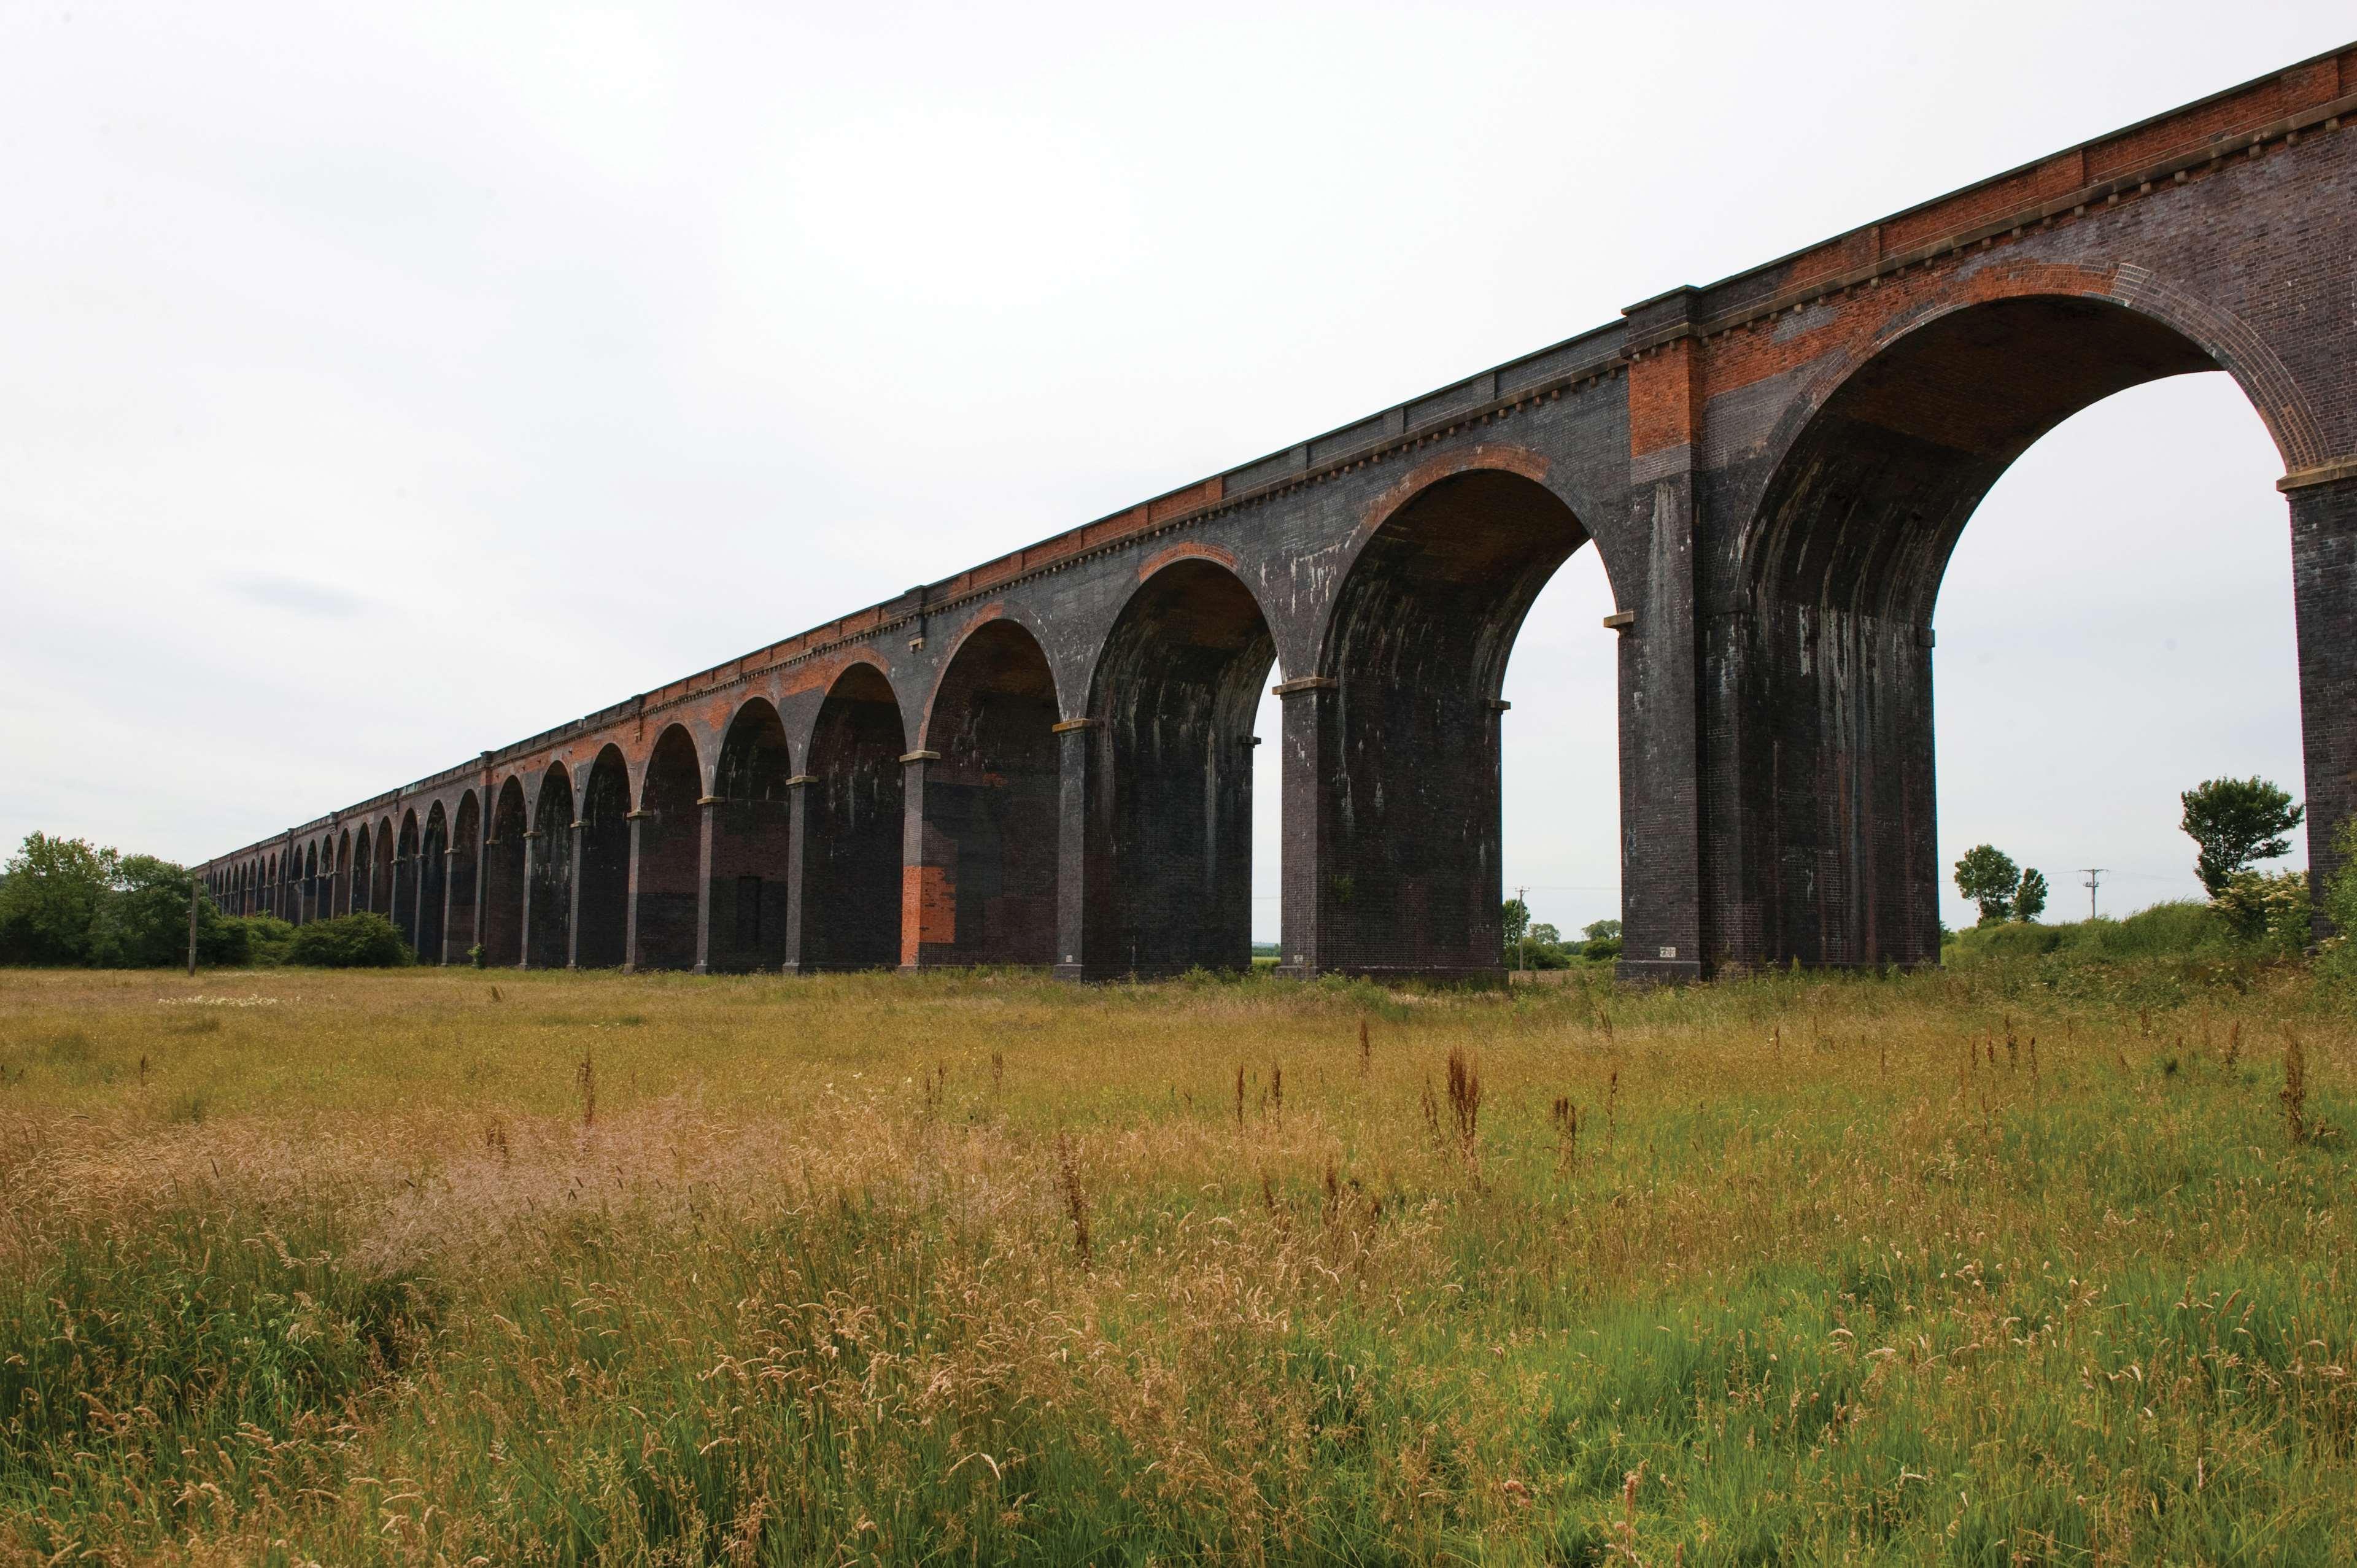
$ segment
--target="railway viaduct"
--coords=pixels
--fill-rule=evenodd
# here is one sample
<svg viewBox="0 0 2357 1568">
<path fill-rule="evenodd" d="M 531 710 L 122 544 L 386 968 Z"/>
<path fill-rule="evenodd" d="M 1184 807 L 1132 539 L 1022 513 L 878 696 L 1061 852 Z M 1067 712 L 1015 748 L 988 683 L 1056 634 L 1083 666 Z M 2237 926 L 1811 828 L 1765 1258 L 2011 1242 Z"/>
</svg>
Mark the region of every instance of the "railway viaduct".
<svg viewBox="0 0 2357 1568">
<path fill-rule="evenodd" d="M 1551 573 L 1583 546 L 1598 551 L 1615 596 L 1626 977 L 1683 980 L 1745 964 L 1919 964 L 1938 956 L 1932 736 L 1932 611 L 1947 556 L 1977 503 L 2010 461 L 2057 423 L 2110 393 L 2159 377 L 2219 370 L 2240 386 L 2281 451 L 2292 553 L 2311 867 L 2328 870 L 2333 832 L 2357 806 L 2357 44 L 1974 185 L 1706 287 L 1674 288 L 1594 330 L 250 845 L 202 868 L 221 905 L 301 919 L 358 908 L 390 914 L 431 962 L 481 946 L 495 965 L 780 970 L 1017 962 L 1079 978 L 1248 963 L 1251 747 L 1270 737 L 1283 747 L 1283 967 L 1295 973 L 1493 975 L 1500 957 L 1500 689 L 1521 619 Z M 1251 735 L 1260 690 L 1282 697 L 1281 736 Z"/>
</svg>

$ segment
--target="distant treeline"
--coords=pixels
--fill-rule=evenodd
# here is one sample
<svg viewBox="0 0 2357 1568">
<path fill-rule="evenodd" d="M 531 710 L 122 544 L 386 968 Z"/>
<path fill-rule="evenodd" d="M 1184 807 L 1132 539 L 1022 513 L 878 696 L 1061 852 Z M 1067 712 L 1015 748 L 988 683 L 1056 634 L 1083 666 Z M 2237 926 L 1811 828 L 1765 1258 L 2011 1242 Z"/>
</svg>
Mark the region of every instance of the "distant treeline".
<svg viewBox="0 0 2357 1568">
<path fill-rule="evenodd" d="M 193 889 L 197 961 L 214 968 L 286 963 L 327 967 L 388 967 L 414 961 L 396 929 L 381 915 L 358 914 L 297 927 L 269 916 L 230 917 L 221 912 L 187 868 L 164 860 L 35 832 L 0 871 L 0 965 L 54 967 L 165 968 L 188 961 Z"/>
</svg>

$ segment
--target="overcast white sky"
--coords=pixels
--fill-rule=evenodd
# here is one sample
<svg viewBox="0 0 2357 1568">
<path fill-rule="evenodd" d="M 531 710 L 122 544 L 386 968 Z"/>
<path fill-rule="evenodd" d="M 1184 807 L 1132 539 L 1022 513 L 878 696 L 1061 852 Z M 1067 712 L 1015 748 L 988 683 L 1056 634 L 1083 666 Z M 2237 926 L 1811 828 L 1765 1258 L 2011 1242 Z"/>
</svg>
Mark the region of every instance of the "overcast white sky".
<svg viewBox="0 0 2357 1568">
<path fill-rule="evenodd" d="M 1913 201 L 2347 41 L 2357 18 L 2341 4 L 2131 5 L 1573 5 L 576 7 L 5 3 L 0 29 L 0 842 L 42 828 L 195 861 L 1592 326 L 1675 283 L 1705 283 Z M 2126 393 L 2055 432 L 2007 477 L 1964 536 L 1937 613 L 1943 860 L 1984 839 L 2048 870 L 2060 915 L 2085 908 L 2072 866 L 2105 865 L 2107 910 L 2195 891 L 2174 796 L 2204 776 L 2261 772 L 2301 791 L 2286 517 L 2269 441 L 2222 376 Z M 1569 927 L 1618 910 L 1609 602 L 1585 554 L 1541 598 L 1510 671 L 1506 866 L 1542 918 Z M 1276 887 L 1270 830 L 1255 883 Z"/>
</svg>

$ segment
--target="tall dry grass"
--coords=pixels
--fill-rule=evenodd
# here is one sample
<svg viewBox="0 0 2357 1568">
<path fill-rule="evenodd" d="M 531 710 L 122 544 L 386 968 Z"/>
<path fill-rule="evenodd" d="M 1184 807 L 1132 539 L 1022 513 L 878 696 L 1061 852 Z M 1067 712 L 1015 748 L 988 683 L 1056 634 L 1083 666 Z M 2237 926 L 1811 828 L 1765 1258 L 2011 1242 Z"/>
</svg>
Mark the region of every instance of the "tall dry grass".
<svg viewBox="0 0 2357 1568">
<path fill-rule="evenodd" d="M 2295 976 L 2162 974 L 2073 993 L 1991 964 L 1969 973 L 1838 982 L 1776 975 L 1672 994 L 1573 983 L 1509 995 L 1417 995 L 1264 980 L 1077 991 L 1015 975 L 804 980 L 479 974 L 0 975 L 0 1549 L 30 1561 L 697 1562 L 2337 1562 L 2357 1532 L 2357 1302 L 2349 1262 L 2352 1027 Z"/>
</svg>

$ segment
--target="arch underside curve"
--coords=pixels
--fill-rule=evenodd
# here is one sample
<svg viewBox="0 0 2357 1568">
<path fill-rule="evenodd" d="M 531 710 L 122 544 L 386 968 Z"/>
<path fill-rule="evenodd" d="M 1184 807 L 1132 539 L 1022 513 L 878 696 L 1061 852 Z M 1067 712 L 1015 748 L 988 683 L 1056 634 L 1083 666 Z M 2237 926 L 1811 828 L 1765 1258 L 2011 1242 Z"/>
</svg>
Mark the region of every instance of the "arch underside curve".
<svg viewBox="0 0 2357 1568">
<path fill-rule="evenodd" d="M 1254 719 L 1275 649 L 1271 628 L 1254 594 L 1228 564 L 1211 557 L 1171 555 L 1135 591 L 1104 641 L 1092 680 L 1087 728 L 1069 743 L 1087 747 L 1082 931 L 1063 940 L 1064 972 L 1090 978 L 1116 974 L 1165 975 L 1195 969 L 1242 971 L 1250 967 Z"/>
<path fill-rule="evenodd" d="M 1052 669 L 1035 636 L 1014 619 L 996 619 L 972 629 L 952 656 L 928 710 L 919 851 L 904 872 L 901 917 L 902 962 L 909 965 L 1048 964 L 1055 960 L 1061 828 L 1058 702 Z"/>
<path fill-rule="evenodd" d="M 429 808 L 421 834 L 417 871 L 418 904 L 414 921 L 414 946 L 421 962 L 438 963 L 445 961 L 448 884 L 451 863 L 448 820 L 440 801 Z"/>
<path fill-rule="evenodd" d="M 483 851 L 482 934 L 485 964 L 496 967 L 515 967 L 523 963 L 525 952 L 525 886 L 529 875 L 530 815 L 522 782 L 512 775 L 502 780 L 495 793 Z"/>
<path fill-rule="evenodd" d="M 632 806 L 628 763 L 618 746 L 608 745 L 594 758 L 583 787 L 574 874 L 571 963 L 576 968 L 619 968 L 628 961 L 630 867 Z"/>
<path fill-rule="evenodd" d="M 1704 731 L 1724 738 L 1706 769 L 1729 782 L 1727 814 L 1705 824 L 1705 876 L 1721 888 L 1703 939 L 1719 963 L 1783 961 L 1837 966 L 1916 965 L 1938 961 L 1940 893 L 1932 724 L 1932 614 L 1953 548 L 1982 499 L 2019 455 L 2062 421 L 2110 395 L 2152 380 L 2224 368 L 2210 349 L 2159 317 L 2093 294 L 2021 294 L 1933 313 L 1856 367 L 1809 412 L 1770 476 L 1738 550 L 1739 611 L 1706 628 L 1705 645 L 1724 673 L 1704 686 L 1720 707 Z"/>
<path fill-rule="evenodd" d="M 1587 530 L 1555 491 L 1523 473 L 1478 468 L 1437 480 L 1402 504 L 1366 542 L 1339 592 L 1324 641 L 1322 672 L 1332 683 L 1288 696 L 1286 721 L 1287 844 L 1314 834 L 1318 885 L 1298 886 L 1295 864 L 1287 859 L 1287 961 L 1314 950 L 1316 967 L 1374 973 L 1494 976 L 1502 967 L 1499 695 L 1512 648 L 1533 602 L 1561 565 L 1590 539 Z"/>
<path fill-rule="evenodd" d="M 573 789 L 569 771 L 560 763 L 551 765 L 541 780 L 527 835 L 528 849 L 523 912 L 524 940 L 523 966 L 533 968 L 562 968 L 571 961 L 571 936 L 576 843 Z"/>
<path fill-rule="evenodd" d="M 773 703 L 757 697 L 746 703 L 732 718 L 717 754 L 709 826 L 712 845 L 705 965 L 711 970 L 728 972 L 782 967 L 787 960 L 787 898 L 792 851 L 792 758 L 782 720 Z"/>
<path fill-rule="evenodd" d="M 629 963 L 641 969 L 689 969 L 698 962 L 699 878 L 702 864 L 702 767 L 693 740 L 684 728 L 674 725 L 662 733 L 648 760 L 638 811 L 630 815 L 628 849 L 637 869 L 629 931 Z"/>
<path fill-rule="evenodd" d="M 890 966 L 903 960 L 903 856 L 906 830 L 905 754 L 909 749 L 900 703 L 884 671 L 864 661 L 845 669 L 831 685 L 811 733 L 807 784 L 800 808 L 806 812 L 802 904 L 805 914 L 791 961 L 812 971 Z"/>
<path fill-rule="evenodd" d="M 414 948 L 418 939 L 419 874 L 423 829 L 414 809 L 404 811 L 393 844 L 391 882 L 391 917 L 397 929 Z"/>
<path fill-rule="evenodd" d="M 483 832 L 479 797 L 474 789 L 461 792 L 452 821 L 444 961 L 464 961 L 481 942 L 479 916 Z"/>
</svg>

